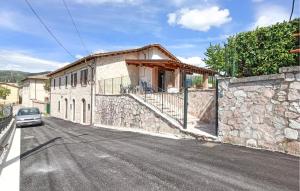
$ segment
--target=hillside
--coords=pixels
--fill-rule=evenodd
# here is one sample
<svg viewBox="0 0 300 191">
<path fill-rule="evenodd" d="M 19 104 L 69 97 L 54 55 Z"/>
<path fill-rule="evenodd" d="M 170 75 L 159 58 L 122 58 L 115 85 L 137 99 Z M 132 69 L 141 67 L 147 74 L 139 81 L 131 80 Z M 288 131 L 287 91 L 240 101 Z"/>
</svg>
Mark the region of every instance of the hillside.
<svg viewBox="0 0 300 191">
<path fill-rule="evenodd" d="M 8 70 L 0 70 L 0 82 L 5 82 L 18 83 L 23 79 L 30 75 L 37 75 L 42 74 L 49 73 L 48 71 L 44 72 L 36 73 L 32 73 L 20 71 Z"/>
</svg>

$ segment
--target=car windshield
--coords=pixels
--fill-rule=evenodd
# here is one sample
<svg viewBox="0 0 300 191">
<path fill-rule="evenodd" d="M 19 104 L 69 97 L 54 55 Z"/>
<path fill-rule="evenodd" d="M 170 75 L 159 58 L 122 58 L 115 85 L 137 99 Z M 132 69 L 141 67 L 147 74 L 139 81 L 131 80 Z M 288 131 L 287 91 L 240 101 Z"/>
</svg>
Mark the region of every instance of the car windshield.
<svg viewBox="0 0 300 191">
<path fill-rule="evenodd" d="M 19 117 L 21 115 L 33 115 L 40 114 L 39 109 L 35 108 L 27 108 L 25 109 L 20 109 L 18 113 Z"/>
</svg>

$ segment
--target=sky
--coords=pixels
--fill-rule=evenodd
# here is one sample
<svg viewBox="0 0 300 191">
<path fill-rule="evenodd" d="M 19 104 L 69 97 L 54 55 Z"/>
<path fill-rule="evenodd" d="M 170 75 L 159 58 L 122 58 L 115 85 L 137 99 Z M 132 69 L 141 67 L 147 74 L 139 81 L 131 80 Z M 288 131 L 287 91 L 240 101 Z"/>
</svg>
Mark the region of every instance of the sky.
<svg viewBox="0 0 300 191">
<path fill-rule="evenodd" d="M 200 66 L 205 66 L 203 60 L 205 51 L 210 44 L 223 43 L 228 36 L 241 32 L 251 30 L 259 27 L 266 26 L 289 19 L 291 10 L 292 0 L 65 0 L 86 48 L 84 48 L 62 0 L 28 0 L 47 26 L 68 51 L 70 55 L 53 39 L 31 11 L 24 0 L 1 0 L 0 7 L 0 70 L 18 70 L 32 72 L 51 71 L 63 66 L 91 53 L 111 51 L 140 47 L 148 44 L 159 43 L 169 50 L 183 62 Z M 296 4 L 293 18 L 299 17 L 299 0 L 296 0 Z"/>
</svg>

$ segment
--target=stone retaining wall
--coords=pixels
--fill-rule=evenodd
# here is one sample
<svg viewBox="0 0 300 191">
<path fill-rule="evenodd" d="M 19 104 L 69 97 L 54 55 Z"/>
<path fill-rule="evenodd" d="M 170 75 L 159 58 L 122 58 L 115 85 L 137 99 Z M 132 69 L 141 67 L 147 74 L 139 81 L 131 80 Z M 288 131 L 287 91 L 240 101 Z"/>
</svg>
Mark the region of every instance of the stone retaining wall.
<svg viewBox="0 0 300 191">
<path fill-rule="evenodd" d="M 210 89 L 212 90 L 201 90 L 189 91 L 188 100 L 189 105 L 188 106 L 188 113 L 200 119 L 198 120 L 200 121 L 212 125 L 212 128 L 215 128 L 215 100 L 216 94 L 215 89 Z"/>
<path fill-rule="evenodd" d="M 95 102 L 95 117 L 94 115 L 95 124 L 129 128 L 142 129 L 154 133 L 164 133 L 182 136 L 182 134 L 177 128 L 173 126 L 165 120 L 159 115 L 154 112 L 144 105 L 140 103 L 129 95 L 96 95 Z"/>
<path fill-rule="evenodd" d="M 219 102 L 218 115 L 219 137 L 222 142 L 235 144 L 245 146 L 265 149 L 289 153 L 289 154 L 300 155 L 300 66 L 280 68 L 280 74 L 234 79 L 225 79 L 219 80 Z"/>
</svg>

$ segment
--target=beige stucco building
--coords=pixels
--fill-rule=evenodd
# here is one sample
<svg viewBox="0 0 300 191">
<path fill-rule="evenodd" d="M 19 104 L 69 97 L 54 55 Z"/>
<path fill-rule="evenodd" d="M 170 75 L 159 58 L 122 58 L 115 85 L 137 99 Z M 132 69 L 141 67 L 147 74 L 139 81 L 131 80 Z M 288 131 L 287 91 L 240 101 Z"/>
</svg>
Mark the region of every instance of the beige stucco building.
<svg viewBox="0 0 300 191">
<path fill-rule="evenodd" d="M 0 87 L 2 87 L 6 88 L 10 90 L 10 94 L 8 96 L 4 97 L 0 97 L 0 105 L 7 104 L 18 104 L 19 102 L 19 93 L 20 87 L 15 83 L 6 83 L 0 82 Z"/>
<path fill-rule="evenodd" d="M 46 108 L 46 105 L 49 101 L 49 93 L 50 92 L 45 89 L 45 85 L 47 81 L 49 78 L 45 75 L 37 75 L 33 76 L 29 76 L 23 80 L 22 79 L 23 84 L 22 89 L 22 106 L 25 107 L 37 107 L 39 108 L 41 112 L 45 112 Z"/>
<path fill-rule="evenodd" d="M 182 76 L 183 71 L 190 73 L 199 73 L 204 75 L 204 87 L 208 87 L 208 76 L 215 73 L 211 70 L 194 66 L 183 63 L 167 50 L 159 44 L 152 44 L 140 48 L 118 51 L 94 54 L 85 57 L 55 71 L 47 75 L 51 78 L 51 89 L 50 93 L 51 113 L 52 116 L 83 124 L 90 124 L 93 120 L 94 109 L 93 105 L 96 94 L 119 94 L 122 92 L 139 91 L 147 89 L 154 91 L 180 91 L 182 87 Z"/>
</svg>

